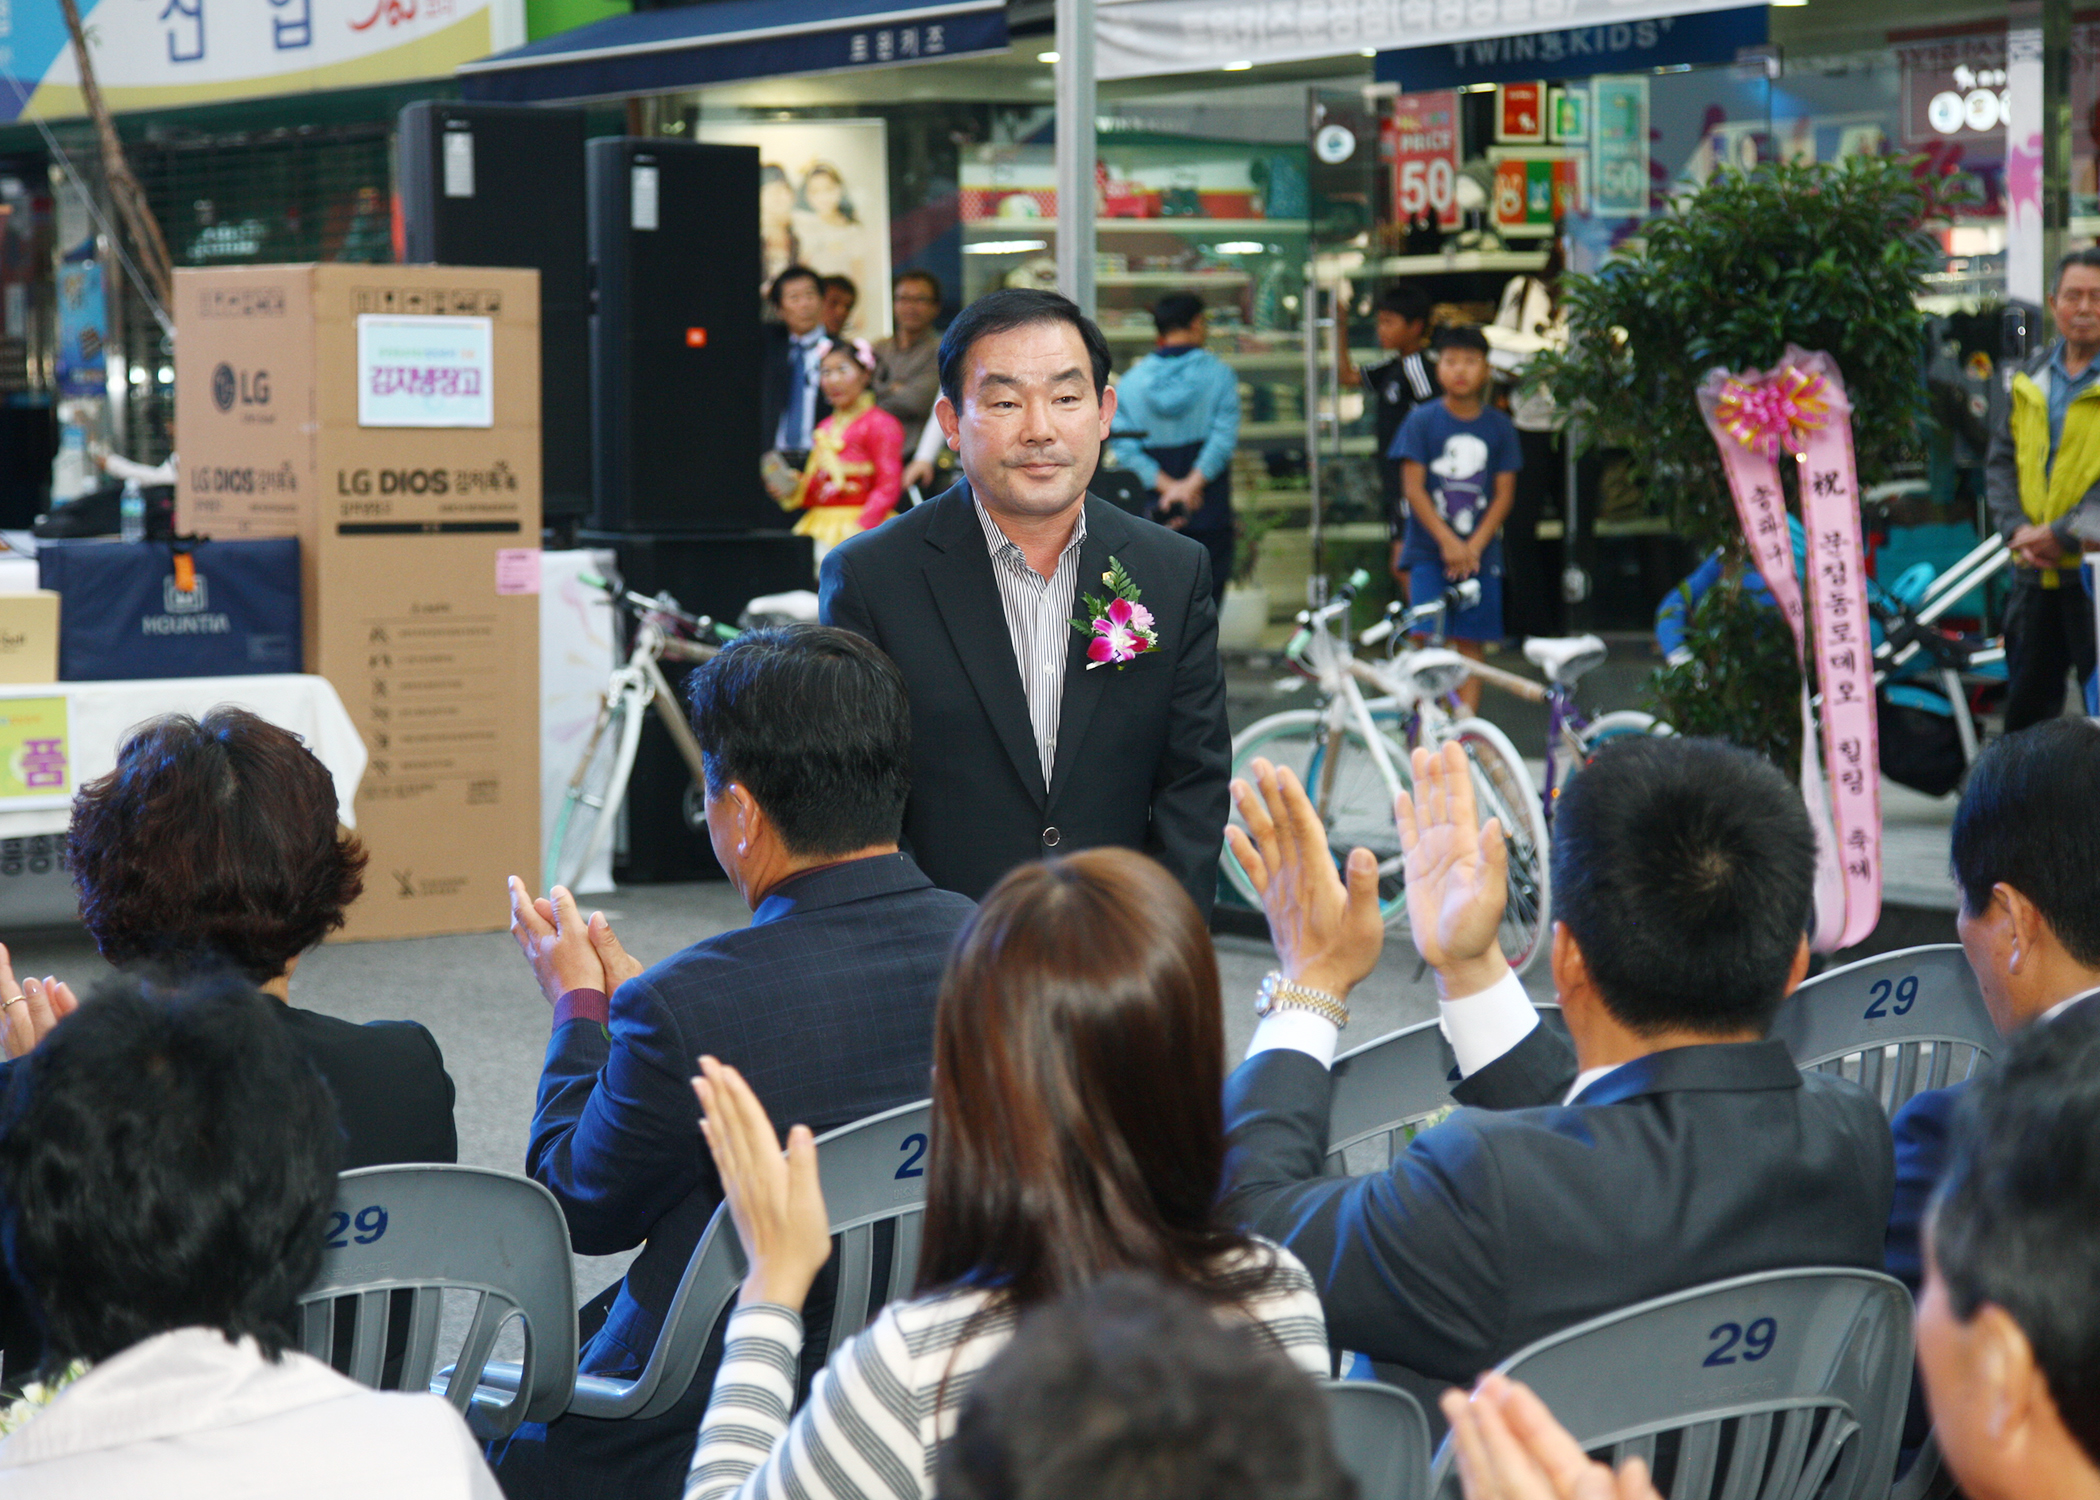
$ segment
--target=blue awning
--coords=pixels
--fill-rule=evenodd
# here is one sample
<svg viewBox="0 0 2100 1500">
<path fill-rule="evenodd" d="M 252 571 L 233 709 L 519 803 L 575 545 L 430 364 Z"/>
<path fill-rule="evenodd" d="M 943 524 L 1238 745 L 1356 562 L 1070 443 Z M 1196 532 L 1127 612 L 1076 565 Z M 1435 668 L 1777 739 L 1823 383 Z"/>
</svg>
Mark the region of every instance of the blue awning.
<svg viewBox="0 0 2100 1500">
<path fill-rule="evenodd" d="M 889 0 L 713 0 L 617 16 L 462 65 L 457 70 L 463 96 L 474 101 L 534 103 L 671 91 L 751 78 L 887 67 L 999 51 L 1008 46 L 1005 0 L 939 0 L 915 5 Z"/>
</svg>

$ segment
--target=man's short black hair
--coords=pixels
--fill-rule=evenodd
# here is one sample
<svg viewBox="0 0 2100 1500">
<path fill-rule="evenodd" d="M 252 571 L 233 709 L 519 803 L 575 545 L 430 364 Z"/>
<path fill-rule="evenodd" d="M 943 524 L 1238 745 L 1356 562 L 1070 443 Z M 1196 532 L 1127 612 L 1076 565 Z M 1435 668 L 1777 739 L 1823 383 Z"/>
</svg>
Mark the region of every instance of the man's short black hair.
<svg viewBox="0 0 2100 1500">
<path fill-rule="evenodd" d="M 771 819 L 788 851 L 798 856 L 838 855 L 899 840 L 911 775 L 911 718 L 907 689 L 897 666 L 878 648 L 851 632 L 818 625 L 801 624 L 747 632 L 693 672 L 690 683 L 692 727 L 703 751 L 711 796 L 733 781 L 743 786 Z"/>
<path fill-rule="evenodd" d="M 1097 398 L 1106 390 L 1112 361 L 1108 346 L 1098 327 L 1069 299 L 1053 291 L 1006 287 L 987 294 L 964 308 L 948 326 L 939 346 L 938 361 L 941 391 L 956 408 L 961 407 L 962 387 L 968 353 L 977 340 L 1040 323 L 1065 323 L 1077 329 L 1089 357 Z"/>
<path fill-rule="evenodd" d="M 2057 266 L 2051 289 L 2052 296 L 2060 289 L 2065 272 L 2073 266 L 2100 269 L 2100 246 L 2088 246 L 2070 251 L 2062 257 Z"/>
<path fill-rule="evenodd" d="M 9 1126 L 0 1138 L 0 1230 L 10 1273 L 27 1292 L 43 1332 L 47 1367 L 104 1360 L 149 1337 L 185 1326 L 210 1326 L 232 1339 L 251 1335 L 273 1361 L 293 1339 L 296 1301 L 317 1273 L 341 1148 L 333 1102 L 270 999 L 228 974 L 147 996 L 135 978 L 114 980 L 57 1027 L 15 1070 L 9 1085 Z"/>
<path fill-rule="evenodd" d="M 1124 1272 L 1029 1313 L 1010 1342 L 978 1376 L 960 1415 L 954 1438 L 939 1449 L 936 1491 L 939 1500 L 1194 1500 L 1200 1497 L 1259 1497 L 1263 1500 L 1353 1500 L 1357 1487 L 1336 1456 L 1323 1397 L 1314 1382 L 1251 1328 L 1224 1326 L 1211 1306 L 1186 1289 L 1150 1276 Z"/>
<path fill-rule="evenodd" d="M 849 278 L 841 274 L 824 275 L 820 280 L 820 290 L 827 295 L 833 291 L 843 291 L 857 303 L 858 299 L 858 290 L 856 284 Z"/>
<path fill-rule="evenodd" d="M 917 266 L 897 272 L 892 281 L 893 293 L 907 281 L 917 281 L 926 287 L 937 304 L 943 302 L 945 297 L 944 288 L 940 278 L 932 271 Z"/>
<path fill-rule="evenodd" d="M 1388 287 L 1380 296 L 1376 310 L 1397 316 L 1407 321 L 1426 323 L 1432 311 L 1432 300 L 1425 290 L 1414 282 L 1400 282 Z"/>
<path fill-rule="evenodd" d="M 1439 330 L 1432 341 L 1437 352 L 1453 349 L 1473 350 L 1484 357 L 1488 355 L 1490 347 L 1484 332 L 1478 327 L 1471 325 L 1454 325 Z"/>
<path fill-rule="evenodd" d="M 1184 291 L 1168 293 L 1157 301 L 1151 311 L 1157 333 L 1161 336 L 1189 328 L 1206 313 L 1206 305 L 1200 295 Z"/>
<path fill-rule="evenodd" d="M 2083 966 L 2100 968 L 2100 726 L 2084 718 L 2047 720 L 1992 742 L 1975 762 L 1954 818 L 1950 843 L 1952 871 L 1969 915 L 1978 917 L 1989 907 L 1993 886 L 2002 881 L 2034 903 L 2068 954 Z"/>
<path fill-rule="evenodd" d="M 2100 1263 L 2100 1005 L 2089 1002 L 2020 1030 L 1999 1062 L 1968 1087 L 1956 1112 L 1948 1164 L 1928 1215 L 1931 1253 L 1955 1314 L 1966 1323 L 1986 1301 L 2002 1308 L 2024 1331 L 2063 1421 L 2091 1461 L 2100 1463 Z"/>
<path fill-rule="evenodd" d="M 1622 1024 L 1644 1035 L 1678 1029 L 1711 1034 L 1766 1030 L 1781 999 L 1810 916 L 1815 864 L 1815 841 L 1801 795 L 1768 761 L 1718 740 L 1638 736 L 1607 745 L 1571 782 L 1557 805 L 1551 864 L 1555 917 L 1566 925 L 1608 1010 Z"/>
<path fill-rule="evenodd" d="M 774 308 L 780 308 L 786 286 L 796 280 L 806 279 L 814 285 L 821 296 L 824 286 L 824 279 L 813 268 L 795 262 L 787 266 L 778 273 L 767 290 L 767 299 Z"/>
</svg>

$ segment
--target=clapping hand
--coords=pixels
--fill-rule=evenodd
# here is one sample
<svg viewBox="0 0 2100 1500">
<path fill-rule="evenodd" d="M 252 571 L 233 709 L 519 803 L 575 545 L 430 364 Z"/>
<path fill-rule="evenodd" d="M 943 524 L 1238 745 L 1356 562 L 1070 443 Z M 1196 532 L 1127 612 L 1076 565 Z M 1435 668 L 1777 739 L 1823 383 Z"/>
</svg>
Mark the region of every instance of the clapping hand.
<svg viewBox="0 0 2100 1500">
<path fill-rule="evenodd" d="M 75 1011 L 79 1004 L 69 986 L 54 978 L 15 980 L 9 951 L 0 944 L 0 1015 L 5 1017 L 4 1031 L 0 1031 L 0 1046 L 10 1060 L 29 1053 L 60 1022 Z"/>
<path fill-rule="evenodd" d="M 1470 1399 L 1462 1391 L 1447 1390 L 1439 1402 L 1451 1428 L 1465 1500 L 1659 1500 L 1644 1460 L 1630 1458 L 1616 1474 L 1606 1465 L 1591 1459 L 1530 1389 L 1492 1372 L 1481 1380 Z"/>
<path fill-rule="evenodd" d="M 1440 997 L 1454 1000 L 1487 989 L 1509 972 L 1496 940 L 1507 898 L 1508 854 L 1498 818 L 1479 826 L 1469 759 L 1462 744 L 1452 740 L 1436 754 L 1418 747 L 1413 753 L 1414 796 L 1402 792 L 1395 806 L 1404 859 L 1407 911 L 1414 943 L 1423 958 L 1437 971 Z"/>
<path fill-rule="evenodd" d="M 701 1128 L 716 1165 L 730 1213 L 749 1266 L 738 1304 L 768 1303 L 800 1311 L 815 1277 L 830 1256 L 830 1237 L 813 1136 L 807 1125 L 792 1126 L 785 1152 L 765 1111 L 740 1073 L 708 1055 L 699 1059 L 701 1074 L 691 1081 L 703 1111 Z"/>
<path fill-rule="evenodd" d="M 593 913 L 587 923 L 567 887 L 554 886 L 547 897 L 533 899 L 521 880 L 513 875 L 508 882 L 512 916 L 510 928 L 550 1005 L 574 989 L 592 989 L 611 996 L 621 983 L 643 972 L 644 966 L 625 951 L 602 913 Z"/>
<path fill-rule="evenodd" d="M 1250 765 L 1259 790 L 1236 778 L 1230 794 L 1248 829 L 1227 826 L 1230 849 L 1260 895 L 1285 978 L 1342 998 L 1376 966 L 1383 942 L 1375 858 L 1367 848 L 1354 848 L 1348 856 L 1346 886 L 1335 866 L 1323 824 L 1295 774 L 1258 757 Z"/>
</svg>

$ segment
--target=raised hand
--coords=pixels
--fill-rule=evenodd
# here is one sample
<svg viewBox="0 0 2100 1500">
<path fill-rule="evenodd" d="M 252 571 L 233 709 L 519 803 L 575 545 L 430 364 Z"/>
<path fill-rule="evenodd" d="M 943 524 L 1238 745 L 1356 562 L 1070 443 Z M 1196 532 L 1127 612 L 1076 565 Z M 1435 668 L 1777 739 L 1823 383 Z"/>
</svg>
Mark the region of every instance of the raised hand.
<svg viewBox="0 0 2100 1500">
<path fill-rule="evenodd" d="M 1236 778 L 1230 792 L 1248 830 L 1228 825 L 1226 837 L 1234 855 L 1259 893 L 1285 978 L 1343 997 L 1376 966 L 1384 938 L 1377 893 L 1377 863 L 1369 849 L 1355 848 L 1348 857 L 1346 886 L 1335 866 L 1322 822 L 1294 773 L 1257 757 L 1250 766 L 1259 790 Z"/>
<path fill-rule="evenodd" d="M 593 912 L 586 929 L 587 935 L 602 964 L 606 985 L 606 993 L 610 997 L 621 984 L 645 971 L 646 965 L 629 955 L 613 931 L 603 913 Z"/>
<path fill-rule="evenodd" d="M 510 929 L 550 1005 L 574 989 L 593 989 L 610 995 L 612 988 L 598 950 L 586 933 L 586 924 L 570 892 L 565 887 L 553 886 L 549 898 L 534 899 L 518 876 L 507 880 L 512 914 Z"/>
<path fill-rule="evenodd" d="M 0 1018 L 4 1018 L 4 1027 L 0 1027 L 0 1047 L 11 1060 L 29 1053 L 46 1035 L 79 1006 L 70 988 L 54 977 L 24 979 L 18 984 L 15 979 L 10 955 L 4 944 L 0 944 Z"/>
<path fill-rule="evenodd" d="M 1449 1390 L 1439 1400 L 1449 1423 L 1466 1500 L 1659 1500 L 1644 1460 L 1631 1458 L 1616 1474 L 1606 1465 L 1591 1459 L 1530 1389 L 1492 1372 L 1481 1380 L 1470 1399 L 1461 1391 Z"/>
<path fill-rule="evenodd" d="M 1441 998 L 1456 999 L 1489 988 L 1509 971 L 1496 941 L 1507 898 L 1507 847 L 1498 818 L 1479 826 L 1469 759 L 1462 745 L 1453 740 L 1434 755 L 1419 747 L 1413 753 L 1414 794 L 1402 792 L 1396 802 L 1396 818 L 1404 856 L 1407 913 L 1415 946 L 1437 973 Z"/>
<path fill-rule="evenodd" d="M 739 1305 L 764 1302 L 800 1311 L 816 1275 L 830 1256 L 830 1237 L 812 1132 L 800 1123 L 790 1129 L 785 1154 L 768 1116 L 741 1074 L 710 1056 L 699 1058 L 701 1074 L 691 1081 L 704 1113 L 700 1125 L 721 1177 L 724 1195 L 750 1268 L 740 1290 Z"/>
</svg>

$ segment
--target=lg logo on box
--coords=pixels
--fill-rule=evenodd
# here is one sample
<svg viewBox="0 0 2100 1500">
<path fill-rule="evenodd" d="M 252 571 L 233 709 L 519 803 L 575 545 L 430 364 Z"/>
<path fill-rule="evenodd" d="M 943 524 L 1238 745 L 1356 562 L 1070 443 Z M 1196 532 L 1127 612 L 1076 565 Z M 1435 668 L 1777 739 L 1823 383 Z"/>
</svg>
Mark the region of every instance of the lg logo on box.
<svg viewBox="0 0 2100 1500">
<path fill-rule="evenodd" d="M 230 412 L 237 402 L 244 406 L 268 405 L 270 399 L 268 372 L 263 370 L 237 373 L 229 364 L 222 362 L 216 366 L 212 375 L 211 391 L 214 404 L 222 412 Z"/>
<path fill-rule="evenodd" d="M 376 476 L 376 489 L 378 494 L 448 494 L 450 485 L 450 473 L 444 469 L 418 470 L 379 470 Z M 375 492 L 375 473 L 367 468 L 348 472 L 338 471 L 338 493 L 346 495 L 369 495 Z"/>
</svg>

